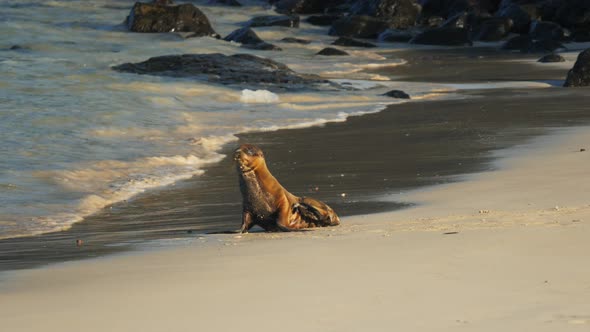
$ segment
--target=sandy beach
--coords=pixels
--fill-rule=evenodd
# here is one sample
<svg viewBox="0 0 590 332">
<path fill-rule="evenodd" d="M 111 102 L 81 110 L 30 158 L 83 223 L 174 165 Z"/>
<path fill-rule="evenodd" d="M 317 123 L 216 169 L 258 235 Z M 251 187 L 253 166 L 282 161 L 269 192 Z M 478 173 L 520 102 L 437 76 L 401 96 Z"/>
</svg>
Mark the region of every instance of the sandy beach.
<svg viewBox="0 0 590 332">
<path fill-rule="evenodd" d="M 0 331 L 21 332 L 238 331 L 417 331 L 590 331 L 590 167 L 590 113 L 588 108 L 590 7 L 582 1 L 360 1 L 249 1 L 192 1 L 179 7 L 166 1 L 133 5 L 115 0 L 88 1 L 7 2 L 0 25 L 5 34 L 0 46 L 3 75 L 0 87 Z M 243 211 L 235 162 L 230 156 L 244 142 L 260 147 L 271 173 L 294 195 L 316 198 L 329 204 L 341 218 L 340 226 L 281 233 L 266 232 L 256 227 L 248 234 L 238 233 Z M 273 224 L 278 200 L 248 203 L 253 195 L 244 194 L 247 208 L 260 210 L 252 218 Z M 305 209 L 305 201 L 287 194 L 285 209 Z M 262 188 L 251 178 L 254 192 Z"/>
<path fill-rule="evenodd" d="M 587 331 L 590 324 L 590 267 L 587 262 L 590 213 L 588 173 L 589 152 L 583 150 L 590 140 L 589 127 L 555 131 L 550 135 L 498 153 L 497 170 L 473 175 L 467 181 L 439 186 L 432 190 L 407 193 L 403 198 L 424 203 L 417 207 L 396 212 L 345 218 L 341 227 L 310 232 L 285 234 L 212 235 L 187 241 L 180 239 L 172 248 L 135 253 L 6 274 L 0 287 L 0 318 L 5 329 L 12 331 L 60 331 L 71 329 L 94 331 L 228 330 L 259 331 L 389 331 L 396 329 L 419 331 L 495 330 L 514 331 Z"/>
</svg>

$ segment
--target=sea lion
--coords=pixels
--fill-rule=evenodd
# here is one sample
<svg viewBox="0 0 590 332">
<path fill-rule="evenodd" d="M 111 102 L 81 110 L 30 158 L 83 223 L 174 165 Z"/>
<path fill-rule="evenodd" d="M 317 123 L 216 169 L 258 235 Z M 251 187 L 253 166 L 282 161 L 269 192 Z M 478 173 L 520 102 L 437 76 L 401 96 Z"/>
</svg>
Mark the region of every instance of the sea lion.
<svg viewBox="0 0 590 332">
<path fill-rule="evenodd" d="M 297 197 L 286 190 L 268 170 L 262 149 L 250 144 L 243 144 L 234 152 L 234 158 L 236 162 L 243 202 L 241 233 L 247 233 L 255 224 L 267 231 L 292 231 L 306 228 L 332 226 L 339 225 L 340 221 L 338 216 L 329 206 L 324 203 L 308 197 Z"/>
</svg>

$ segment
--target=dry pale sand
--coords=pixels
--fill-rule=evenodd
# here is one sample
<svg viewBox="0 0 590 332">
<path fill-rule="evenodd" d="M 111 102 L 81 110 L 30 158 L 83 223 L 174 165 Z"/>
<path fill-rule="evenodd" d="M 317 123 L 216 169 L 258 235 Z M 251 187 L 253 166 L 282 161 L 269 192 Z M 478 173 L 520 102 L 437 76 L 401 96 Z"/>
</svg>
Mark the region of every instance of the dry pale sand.
<svg viewBox="0 0 590 332">
<path fill-rule="evenodd" d="M 400 195 L 404 200 L 424 202 L 419 207 L 399 212 L 347 218 L 341 227 L 310 232 L 285 234 L 216 235 L 199 238 L 168 248 L 5 274 L 0 283 L 0 319 L 2 331 L 299 331 L 590 331 L 590 151 L 580 152 L 581 148 L 590 148 L 590 128 L 561 130 L 554 135 L 501 153 L 499 170 L 469 177 L 468 181 L 445 185 L 428 190 Z"/>
</svg>

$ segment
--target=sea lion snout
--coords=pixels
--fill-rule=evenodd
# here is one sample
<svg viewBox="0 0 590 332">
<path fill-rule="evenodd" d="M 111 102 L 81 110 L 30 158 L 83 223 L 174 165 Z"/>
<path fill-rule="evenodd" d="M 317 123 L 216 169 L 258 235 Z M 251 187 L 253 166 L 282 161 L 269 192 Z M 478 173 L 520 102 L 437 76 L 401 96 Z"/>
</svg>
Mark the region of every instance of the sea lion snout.
<svg viewBox="0 0 590 332">
<path fill-rule="evenodd" d="M 237 164 L 238 168 L 243 172 L 248 172 L 255 169 L 264 164 L 264 156 L 261 149 L 253 145 L 249 144 L 242 144 L 239 148 L 234 151 L 234 155 L 233 159 Z"/>
<path fill-rule="evenodd" d="M 238 161 L 240 158 L 241 153 L 241 149 L 239 148 L 235 150 L 233 155 L 233 159 L 234 161 Z"/>
</svg>

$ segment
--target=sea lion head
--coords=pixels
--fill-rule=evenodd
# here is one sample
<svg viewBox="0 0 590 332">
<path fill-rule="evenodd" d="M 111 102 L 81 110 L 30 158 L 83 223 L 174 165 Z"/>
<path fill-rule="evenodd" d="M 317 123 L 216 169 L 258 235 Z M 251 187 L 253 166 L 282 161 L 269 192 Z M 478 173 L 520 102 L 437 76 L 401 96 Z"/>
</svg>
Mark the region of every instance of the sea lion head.
<svg viewBox="0 0 590 332">
<path fill-rule="evenodd" d="M 253 145 L 249 144 L 242 144 L 234 153 L 234 159 L 236 162 L 238 170 L 245 173 L 248 172 L 253 171 L 257 169 L 265 164 L 264 155 L 261 149 Z"/>
</svg>

